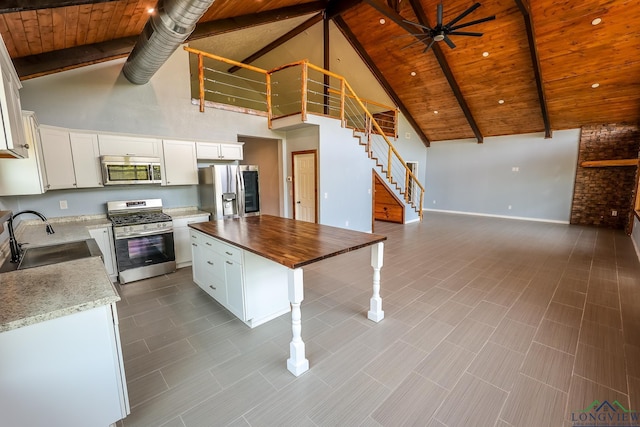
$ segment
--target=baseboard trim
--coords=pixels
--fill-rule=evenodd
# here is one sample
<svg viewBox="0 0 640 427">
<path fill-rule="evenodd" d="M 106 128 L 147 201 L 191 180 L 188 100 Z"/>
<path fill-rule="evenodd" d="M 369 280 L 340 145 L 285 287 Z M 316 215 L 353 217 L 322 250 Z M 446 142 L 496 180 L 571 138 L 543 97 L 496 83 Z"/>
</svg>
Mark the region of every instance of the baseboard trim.
<svg viewBox="0 0 640 427">
<path fill-rule="evenodd" d="M 495 218 L 510 219 L 526 221 L 542 222 L 549 223 L 564 224 L 568 225 L 570 221 L 563 221 L 557 220 L 536 218 L 515 216 L 499 215 L 482 213 L 470 212 L 458 211 L 446 210 L 428 209 L 424 209 L 424 211 L 431 212 L 435 212 L 456 214 L 474 216 L 490 217 Z"/>
</svg>

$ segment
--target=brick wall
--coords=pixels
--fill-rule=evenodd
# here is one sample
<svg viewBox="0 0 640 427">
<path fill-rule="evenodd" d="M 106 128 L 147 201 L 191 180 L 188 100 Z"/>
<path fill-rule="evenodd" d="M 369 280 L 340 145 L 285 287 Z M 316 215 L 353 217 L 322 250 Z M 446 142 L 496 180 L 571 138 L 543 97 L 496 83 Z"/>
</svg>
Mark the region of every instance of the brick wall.
<svg viewBox="0 0 640 427">
<path fill-rule="evenodd" d="M 622 229 L 627 229 L 633 212 L 633 205 L 637 174 L 636 167 L 595 167 L 587 168 L 579 166 L 581 162 L 591 160 L 605 160 L 638 158 L 638 152 L 640 145 L 640 129 L 637 125 L 611 124 L 607 125 L 590 125 L 582 128 L 570 224 L 591 225 Z M 617 210 L 617 216 L 610 215 L 612 210 Z"/>
</svg>

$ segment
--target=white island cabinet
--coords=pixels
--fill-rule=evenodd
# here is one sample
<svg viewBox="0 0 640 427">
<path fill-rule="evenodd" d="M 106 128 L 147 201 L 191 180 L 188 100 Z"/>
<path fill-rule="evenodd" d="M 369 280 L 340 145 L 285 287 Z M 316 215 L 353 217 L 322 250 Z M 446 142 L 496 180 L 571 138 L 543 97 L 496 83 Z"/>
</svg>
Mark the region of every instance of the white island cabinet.
<svg viewBox="0 0 640 427">
<path fill-rule="evenodd" d="M 191 229 L 191 241 L 193 256 L 193 279 L 196 284 L 246 324 L 253 328 L 290 311 L 287 283 L 288 271 L 285 267 L 237 247 L 230 245 L 196 230 Z"/>
</svg>

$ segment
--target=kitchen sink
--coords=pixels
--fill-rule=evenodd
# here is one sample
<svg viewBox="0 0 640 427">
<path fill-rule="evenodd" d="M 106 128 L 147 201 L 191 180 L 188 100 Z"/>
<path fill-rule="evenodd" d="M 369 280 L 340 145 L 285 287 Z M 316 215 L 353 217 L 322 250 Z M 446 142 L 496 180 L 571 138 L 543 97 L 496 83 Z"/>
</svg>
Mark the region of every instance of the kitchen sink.
<svg viewBox="0 0 640 427">
<path fill-rule="evenodd" d="M 94 239 L 85 239 L 87 240 L 76 241 L 45 246 L 34 247 L 30 247 L 26 249 L 19 264 L 11 263 L 8 258 L 0 270 L 2 272 L 26 269 L 84 258 L 103 255 Z"/>
</svg>

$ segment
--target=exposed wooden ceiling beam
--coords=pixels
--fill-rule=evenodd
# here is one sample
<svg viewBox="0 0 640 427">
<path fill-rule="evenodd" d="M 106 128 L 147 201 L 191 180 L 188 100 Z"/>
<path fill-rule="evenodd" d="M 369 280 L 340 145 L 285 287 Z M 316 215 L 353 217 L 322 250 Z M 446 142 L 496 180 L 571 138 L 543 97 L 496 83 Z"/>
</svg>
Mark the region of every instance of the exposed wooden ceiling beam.
<svg viewBox="0 0 640 427">
<path fill-rule="evenodd" d="M 525 24 L 532 64 L 535 77 L 539 101 L 545 129 L 545 138 L 551 138 L 552 134 L 544 87 L 541 75 L 541 70 L 534 32 L 533 20 L 529 11 L 529 4 L 524 0 L 515 0 L 515 2 L 522 13 Z"/>
<path fill-rule="evenodd" d="M 81 46 L 13 59 L 14 64 L 20 78 L 24 80 L 66 70 L 127 56 L 132 50 L 138 37 L 132 36 L 99 43 Z M 198 24 L 195 30 L 188 40 L 192 40 L 218 34 L 239 30 L 250 27 L 322 11 L 327 6 L 327 0 L 306 3 L 302 5 L 277 9 L 260 13 L 213 21 Z M 55 3 L 62 6 L 64 1 L 48 0 L 48 3 Z M 42 4 L 47 3 L 43 0 Z"/>
<path fill-rule="evenodd" d="M 19 12 L 33 10 L 54 8 L 70 6 L 110 2 L 116 0 L 2 0 L 0 3 L 0 13 Z"/>
<path fill-rule="evenodd" d="M 128 56 L 132 50 L 138 38 L 137 36 L 132 36 L 89 45 L 75 47 L 34 55 L 12 59 L 18 75 L 21 80 L 25 80 L 50 74 L 110 60 Z"/>
<path fill-rule="evenodd" d="M 318 13 L 312 17 L 280 37 L 257 51 L 240 61 L 245 64 L 249 64 L 261 57 L 295 37 L 317 23 L 323 20 L 323 13 Z M 241 68 L 237 66 L 233 66 L 227 70 L 229 73 L 233 73 Z"/>
<path fill-rule="evenodd" d="M 332 19 L 348 10 L 362 2 L 362 0 L 330 0 L 325 10 L 325 15 L 328 19 Z"/>
<path fill-rule="evenodd" d="M 483 143 L 483 136 L 476 122 L 453 74 L 439 45 L 435 42 L 431 48 L 453 92 L 456 99 L 462 110 L 469 125 L 474 133 L 478 143 Z M 419 0 L 408 0 L 418 20 L 421 25 L 433 28 L 430 24 Z M 395 19 L 402 19 L 399 14 L 395 14 Z M 429 44 L 429 39 L 423 39 L 425 44 Z M 415 33 L 415 27 L 410 32 Z"/>
<path fill-rule="evenodd" d="M 258 13 L 243 15 L 235 17 L 200 23 L 197 26 L 195 30 L 188 39 L 195 40 L 202 38 L 239 30 L 268 23 L 289 19 L 295 17 L 324 11 L 328 3 L 328 0 L 322 0 L 293 6 L 276 9 Z"/>
<path fill-rule="evenodd" d="M 363 46 L 359 42 L 344 20 L 339 16 L 334 16 L 333 21 L 340 30 L 347 40 L 356 51 L 365 63 L 389 96 L 398 107 L 414 130 L 420 138 L 426 147 L 430 147 L 430 141 L 424 133 L 419 125 L 411 115 L 406 107 L 402 102 L 382 73 L 375 65 L 372 59 L 367 53 Z"/>
</svg>

